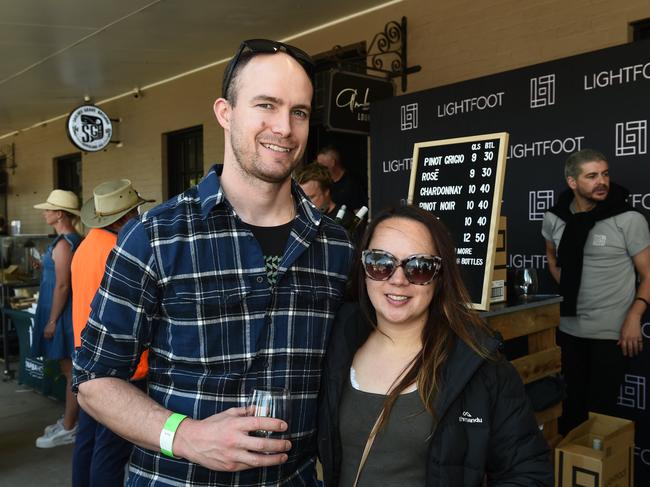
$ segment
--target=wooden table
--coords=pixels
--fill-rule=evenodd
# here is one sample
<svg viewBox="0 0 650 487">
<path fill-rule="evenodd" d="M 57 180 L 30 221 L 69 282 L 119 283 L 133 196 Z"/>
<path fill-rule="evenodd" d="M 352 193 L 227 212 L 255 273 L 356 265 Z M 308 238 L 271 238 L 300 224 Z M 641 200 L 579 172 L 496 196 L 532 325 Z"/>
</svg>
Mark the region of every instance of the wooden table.
<svg viewBox="0 0 650 487">
<path fill-rule="evenodd" d="M 492 305 L 490 311 L 480 313 L 491 328 L 500 333 L 507 345 L 508 340 L 523 339 L 527 344 L 527 351 L 522 356 L 512 359 L 511 363 L 516 368 L 525 385 L 545 377 L 559 373 L 561 369 L 561 352 L 555 341 L 556 329 L 559 325 L 561 297 L 556 295 L 539 295 L 531 297 L 526 301 L 519 301 Z M 543 425 L 543 432 L 544 436 L 553 448 L 560 438 L 558 432 L 557 419 L 562 413 L 562 402 L 535 414 L 539 425 Z"/>
</svg>

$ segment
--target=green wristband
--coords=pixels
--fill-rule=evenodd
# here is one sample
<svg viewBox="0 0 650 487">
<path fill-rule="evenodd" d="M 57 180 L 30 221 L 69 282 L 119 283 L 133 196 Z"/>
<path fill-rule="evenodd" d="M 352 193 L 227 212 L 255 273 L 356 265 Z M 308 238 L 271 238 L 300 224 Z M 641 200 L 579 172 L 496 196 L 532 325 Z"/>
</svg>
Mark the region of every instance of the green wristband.
<svg viewBox="0 0 650 487">
<path fill-rule="evenodd" d="M 172 413 L 168 418 L 165 423 L 160 435 L 160 451 L 165 455 L 169 457 L 176 458 L 173 453 L 172 447 L 174 438 L 176 431 L 180 424 L 188 416 L 178 413 Z"/>
</svg>

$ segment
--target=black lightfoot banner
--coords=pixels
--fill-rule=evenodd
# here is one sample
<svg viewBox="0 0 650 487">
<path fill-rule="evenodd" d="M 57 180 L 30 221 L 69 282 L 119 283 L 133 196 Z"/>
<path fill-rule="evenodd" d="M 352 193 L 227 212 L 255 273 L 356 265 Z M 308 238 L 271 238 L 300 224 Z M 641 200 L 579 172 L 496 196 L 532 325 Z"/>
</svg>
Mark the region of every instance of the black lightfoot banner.
<svg viewBox="0 0 650 487">
<path fill-rule="evenodd" d="M 373 103 L 371 109 L 371 213 L 407 200 L 413 145 L 419 142 L 505 131 L 510 134 L 507 169 L 503 194 L 502 214 L 508 218 L 508 268 L 536 267 L 540 277 L 540 293 L 557 292 L 549 277 L 541 228 L 543 216 L 566 187 L 563 174 L 564 162 L 569 154 L 584 147 L 602 151 L 609 158 L 611 179 L 630 190 L 629 203 L 649 218 L 650 214 L 650 154 L 648 150 L 648 125 L 650 118 L 650 41 L 643 41 L 572 57 Z M 631 360 L 629 372 L 621 380 L 618 416 L 636 420 L 636 485 L 650 485 L 650 421 L 647 388 L 650 375 L 650 313 L 643 318 L 645 349 L 641 356 Z"/>
</svg>

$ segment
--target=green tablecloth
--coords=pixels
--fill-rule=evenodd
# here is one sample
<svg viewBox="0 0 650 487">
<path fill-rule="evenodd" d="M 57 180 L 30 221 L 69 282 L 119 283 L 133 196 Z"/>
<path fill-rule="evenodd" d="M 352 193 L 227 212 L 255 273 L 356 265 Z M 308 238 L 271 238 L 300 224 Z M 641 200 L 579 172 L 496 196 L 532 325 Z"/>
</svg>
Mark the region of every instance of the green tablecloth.
<svg viewBox="0 0 650 487">
<path fill-rule="evenodd" d="M 19 342 L 19 366 L 18 383 L 27 385 L 48 396 L 53 396 L 61 401 L 65 400 L 66 381 L 60 372 L 58 361 L 47 360 L 43 362 L 42 358 L 30 357 L 30 328 L 32 324 L 33 313 L 6 308 L 2 310 L 6 319 L 11 321 L 15 327 Z"/>
</svg>

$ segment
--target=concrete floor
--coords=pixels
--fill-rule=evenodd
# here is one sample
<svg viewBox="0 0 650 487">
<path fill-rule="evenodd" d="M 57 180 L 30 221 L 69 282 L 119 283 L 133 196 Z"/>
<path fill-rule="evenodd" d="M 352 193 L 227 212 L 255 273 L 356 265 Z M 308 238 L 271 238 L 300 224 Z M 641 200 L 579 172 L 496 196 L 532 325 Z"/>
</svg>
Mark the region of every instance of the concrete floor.
<svg viewBox="0 0 650 487">
<path fill-rule="evenodd" d="M 42 434 L 44 427 L 55 422 L 62 415 L 64 406 L 62 402 L 51 399 L 24 386 L 20 385 L 14 380 L 0 381 L 0 487 L 69 487 L 71 483 L 71 469 L 73 445 L 67 445 L 49 449 L 40 449 L 35 447 L 35 439 Z"/>
</svg>

